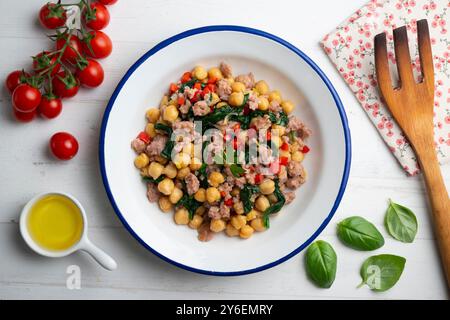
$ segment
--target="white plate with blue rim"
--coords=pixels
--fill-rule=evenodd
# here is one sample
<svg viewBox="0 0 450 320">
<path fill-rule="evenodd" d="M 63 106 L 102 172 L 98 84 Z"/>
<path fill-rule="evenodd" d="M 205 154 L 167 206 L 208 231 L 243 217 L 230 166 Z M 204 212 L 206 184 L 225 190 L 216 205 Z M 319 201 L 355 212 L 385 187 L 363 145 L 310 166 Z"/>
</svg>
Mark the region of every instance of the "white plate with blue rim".
<svg viewBox="0 0 450 320">
<path fill-rule="evenodd" d="M 164 260 L 186 270 L 210 275 L 229 276 L 242 275 L 261 271 L 275 266 L 294 256 L 309 245 L 322 232 L 333 216 L 342 198 L 348 178 L 351 159 L 351 141 L 346 115 L 338 95 L 330 82 L 317 65 L 304 53 L 283 39 L 259 30 L 237 26 L 208 26 L 184 32 L 161 42 L 145 54 L 129 69 L 116 88 L 105 111 L 101 129 L 99 153 L 101 172 L 106 191 L 113 208 L 127 230 L 147 249 Z M 296 191 L 296 199 L 271 218 L 270 229 L 265 232 L 255 234 L 248 240 L 228 237 L 224 234 L 216 235 L 212 241 L 200 242 L 197 238 L 197 232 L 185 226 L 177 226 L 173 221 L 172 214 L 162 213 L 156 205 L 149 202 L 146 196 L 146 187 L 133 165 L 135 155 L 130 146 L 130 142 L 145 125 L 145 112 L 149 107 L 157 106 L 169 83 L 174 82 L 186 71 L 197 65 L 208 67 L 216 66 L 222 61 L 232 65 L 235 74 L 253 72 L 256 78 L 266 80 L 271 88 L 280 90 L 283 96 L 297 104 L 295 112 L 314 132 L 307 144 L 311 150 L 304 162 L 308 175 L 308 182 Z"/>
</svg>

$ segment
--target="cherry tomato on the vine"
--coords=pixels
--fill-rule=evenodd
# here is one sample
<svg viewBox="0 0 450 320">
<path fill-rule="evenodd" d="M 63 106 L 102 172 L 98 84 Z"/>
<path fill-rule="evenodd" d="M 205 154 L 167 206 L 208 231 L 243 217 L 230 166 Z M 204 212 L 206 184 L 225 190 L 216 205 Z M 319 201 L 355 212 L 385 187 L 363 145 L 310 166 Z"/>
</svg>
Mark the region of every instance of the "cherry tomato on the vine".
<svg viewBox="0 0 450 320">
<path fill-rule="evenodd" d="M 25 82 L 22 81 L 26 79 L 25 78 L 29 76 L 29 74 L 25 72 L 18 70 L 11 72 L 7 77 L 5 81 L 5 85 L 9 92 L 12 94 L 17 87 L 21 84 Z"/>
<path fill-rule="evenodd" d="M 66 132 L 58 132 L 51 137 L 50 142 L 50 148 L 53 154 L 59 159 L 64 160 L 68 160 L 72 158 L 77 154 L 79 146 L 76 138 L 72 135 Z"/>
<path fill-rule="evenodd" d="M 108 9 L 101 3 L 95 2 L 90 4 L 89 8 L 85 8 L 82 15 L 86 26 L 94 30 L 100 30 L 106 27 L 109 23 L 110 19 L 110 15 Z"/>
<path fill-rule="evenodd" d="M 80 57 L 78 56 L 83 54 L 82 44 L 79 38 L 75 35 L 70 35 L 69 41 L 66 47 L 62 56 L 62 61 L 67 61 L 73 63 Z M 66 34 L 57 39 L 56 44 L 56 49 L 59 50 L 63 49 L 66 44 L 68 35 Z"/>
<path fill-rule="evenodd" d="M 77 70 L 76 75 L 82 85 L 89 87 L 96 87 L 100 85 L 104 79 L 104 72 L 102 67 L 100 63 L 93 59 L 87 57 L 86 64 L 81 66 L 81 68 Z"/>
<path fill-rule="evenodd" d="M 67 20 L 66 10 L 60 4 L 50 3 L 46 3 L 40 10 L 39 15 L 39 19 L 42 25 L 47 28 L 51 29 L 55 29 L 64 26 Z"/>
<path fill-rule="evenodd" d="M 116 3 L 118 1 L 116 0 L 99 0 L 99 2 L 105 5 L 112 5 Z"/>
<path fill-rule="evenodd" d="M 83 43 L 84 47 L 83 47 L 85 54 L 89 56 L 94 58 L 99 59 L 105 58 L 111 54 L 112 50 L 112 42 L 108 35 L 101 31 L 89 31 L 85 36 Z"/>
<path fill-rule="evenodd" d="M 17 111 L 22 112 L 31 112 L 35 111 L 39 104 L 41 100 L 41 95 L 40 91 L 36 88 L 28 84 L 20 84 L 14 91 L 12 97 L 12 102 L 13 106 Z"/>
<path fill-rule="evenodd" d="M 61 64 L 57 62 L 58 60 L 58 55 L 57 53 L 53 53 L 46 51 L 44 51 L 33 57 L 33 70 L 37 73 L 43 72 L 44 71 L 48 71 L 51 67 L 52 69 L 51 74 L 52 76 L 59 72 L 61 65 Z"/>
<path fill-rule="evenodd" d="M 30 122 L 35 118 L 37 114 L 37 110 L 35 110 L 31 112 L 21 112 L 13 108 L 13 112 L 15 119 L 21 122 Z"/>
<path fill-rule="evenodd" d="M 61 113 L 62 109 L 62 100 L 54 95 L 49 95 L 47 94 L 42 97 L 38 110 L 42 116 L 48 119 L 52 119 L 55 118 Z"/>
<path fill-rule="evenodd" d="M 78 79 L 73 75 L 64 71 L 63 71 L 54 76 L 52 81 L 53 91 L 56 95 L 62 98 L 68 98 L 72 97 L 76 95 L 79 89 L 80 83 Z"/>
</svg>

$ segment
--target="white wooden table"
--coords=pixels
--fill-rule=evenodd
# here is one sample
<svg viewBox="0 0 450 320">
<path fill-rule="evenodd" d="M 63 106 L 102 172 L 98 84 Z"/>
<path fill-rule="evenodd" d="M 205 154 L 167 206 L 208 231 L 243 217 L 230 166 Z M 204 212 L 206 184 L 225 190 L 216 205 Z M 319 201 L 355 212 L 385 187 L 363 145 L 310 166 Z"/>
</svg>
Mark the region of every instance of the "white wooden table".
<svg viewBox="0 0 450 320">
<path fill-rule="evenodd" d="M 315 1 L 167 0 L 120 0 L 115 6 L 110 7 L 112 20 L 106 31 L 114 41 L 113 55 L 103 62 L 107 76 L 103 86 L 95 90 L 84 90 L 74 99 L 66 102 L 62 115 L 54 121 L 39 120 L 29 124 L 20 124 L 12 119 L 9 95 L 3 87 L 0 98 L 0 253 L 0 298 L 129 299 L 191 298 L 196 299 L 270 299 L 447 299 L 445 284 L 433 238 L 423 184 L 420 177 L 407 178 L 382 141 L 361 108 L 318 45 L 320 38 L 368 0 L 345 1 L 325 0 Z M 304 51 L 324 70 L 335 86 L 345 106 L 352 134 L 353 154 L 352 168 L 347 190 L 335 217 L 320 237 L 334 245 L 339 261 L 337 279 L 330 290 L 318 289 L 307 280 L 303 266 L 303 253 L 268 271 L 241 277 L 223 278 L 200 275 L 181 270 L 161 260 L 142 247 L 122 226 L 107 199 L 100 177 L 97 157 L 100 121 L 107 101 L 122 75 L 135 60 L 161 40 L 187 29 L 212 24 L 237 24 L 262 29 L 286 39 Z M 88 211 L 90 238 L 117 259 L 120 268 L 114 272 L 105 271 L 83 253 L 60 259 L 43 258 L 30 251 L 19 236 L 18 217 L 23 204 L 37 193 L 55 190 L 69 192 L 77 197 Z M 335 236 L 336 222 L 350 215 L 362 215 L 374 222 L 385 236 L 387 244 L 377 252 L 398 254 L 407 258 L 406 268 L 398 284 L 388 292 L 377 295 L 366 288 L 356 289 L 360 282 L 359 269 L 364 259 L 373 253 L 356 252 L 342 245 Z M 37 11 L 47 0 L 1 0 L 0 5 L 0 48 L 0 73 L 2 80 L 10 71 L 30 65 L 30 57 L 51 45 L 37 22 Z M 408 206 L 416 213 L 420 226 L 416 241 L 412 244 L 403 244 L 390 238 L 383 227 L 383 219 L 389 198 Z M 55 161 L 49 154 L 47 145 L 50 135 L 63 129 L 76 134 L 81 148 L 76 158 L 68 162 Z M 77 264 L 81 269 L 81 290 L 66 289 L 66 267 Z M 445 167 L 444 173 L 450 186 L 450 167 Z"/>
</svg>

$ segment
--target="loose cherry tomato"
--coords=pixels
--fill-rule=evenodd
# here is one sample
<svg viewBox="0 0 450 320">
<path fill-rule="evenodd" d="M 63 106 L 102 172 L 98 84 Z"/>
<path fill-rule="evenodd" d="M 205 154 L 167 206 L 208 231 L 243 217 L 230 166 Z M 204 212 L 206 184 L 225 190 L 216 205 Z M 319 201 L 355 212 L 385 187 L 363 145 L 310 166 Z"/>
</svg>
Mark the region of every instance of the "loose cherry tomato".
<svg viewBox="0 0 450 320">
<path fill-rule="evenodd" d="M 75 63 L 78 57 L 83 54 L 83 51 L 82 44 L 79 38 L 75 35 L 70 35 L 69 41 L 67 47 L 66 47 L 62 56 L 62 60 L 65 61 L 72 62 L 70 63 Z M 58 38 L 56 42 L 56 48 L 57 50 L 61 50 L 66 44 L 68 35 L 64 34 Z"/>
<path fill-rule="evenodd" d="M 77 70 L 76 75 L 82 85 L 89 87 L 97 87 L 103 82 L 104 78 L 104 72 L 102 67 L 100 63 L 95 60 L 88 58 L 86 60 L 87 64 L 81 67 L 83 68 Z"/>
<path fill-rule="evenodd" d="M 79 146 L 76 138 L 72 135 L 66 132 L 58 132 L 51 137 L 50 142 L 50 148 L 53 154 L 59 159 L 64 160 L 68 160 L 72 158 L 77 154 Z"/>
<path fill-rule="evenodd" d="M 57 62 L 58 58 L 58 54 L 56 53 L 51 53 L 47 51 L 44 51 L 33 57 L 33 70 L 37 73 L 48 70 L 50 68 L 52 68 L 51 75 L 53 76 L 57 73 L 59 72 L 61 65 Z"/>
<path fill-rule="evenodd" d="M 55 29 L 64 26 L 67 20 L 66 10 L 60 4 L 50 3 L 45 4 L 40 10 L 39 15 L 39 20 L 43 26 L 49 29 Z"/>
<path fill-rule="evenodd" d="M 42 97 L 41 102 L 38 108 L 39 111 L 42 116 L 48 119 L 52 119 L 55 118 L 61 113 L 62 109 L 62 100 L 54 95 L 49 95 L 47 94 Z"/>
<path fill-rule="evenodd" d="M 7 77 L 5 81 L 5 85 L 9 92 L 12 94 L 17 87 L 21 84 L 24 83 L 25 78 L 29 76 L 29 74 L 23 71 L 17 70 L 12 72 L 7 76 Z"/>
<path fill-rule="evenodd" d="M 100 31 L 91 31 L 86 34 L 84 40 L 83 38 L 84 51 L 88 56 L 99 59 L 105 58 L 111 54 L 112 50 L 112 42 L 110 38 L 104 32 Z"/>
<path fill-rule="evenodd" d="M 16 119 L 17 120 L 24 123 L 32 121 L 36 116 L 37 115 L 37 111 L 35 110 L 31 112 L 21 112 L 13 108 L 13 112 L 14 116 Z"/>
<path fill-rule="evenodd" d="M 20 84 L 14 91 L 12 97 L 12 102 L 13 106 L 17 111 L 22 112 L 34 112 L 40 103 L 41 99 L 41 95 L 40 91 L 36 88 L 28 84 Z"/>
<path fill-rule="evenodd" d="M 116 0 L 99 0 L 99 2 L 105 5 L 112 5 L 116 3 L 118 1 Z"/>
<path fill-rule="evenodd" d="M 55 76 L 52 81 L 53 90 L 56 95 L 62 98 L 68 98 L 72 97 L 76 95 L 79 89 L 80 83 L 78 79 L 71 74 L 64 71 L 62 71 Z"/>
<path fill-rule="evenodd" d="M 110 15 L 108 9 L 101 3 L 95 2 L 90 4 L 90 7 L 85 9 L 82 14 L 84 22 L 85 22 L 86 26 L 94 30 L 100 30 L 106 27 L 109 23 L 110 19 Z"/>
</svg>

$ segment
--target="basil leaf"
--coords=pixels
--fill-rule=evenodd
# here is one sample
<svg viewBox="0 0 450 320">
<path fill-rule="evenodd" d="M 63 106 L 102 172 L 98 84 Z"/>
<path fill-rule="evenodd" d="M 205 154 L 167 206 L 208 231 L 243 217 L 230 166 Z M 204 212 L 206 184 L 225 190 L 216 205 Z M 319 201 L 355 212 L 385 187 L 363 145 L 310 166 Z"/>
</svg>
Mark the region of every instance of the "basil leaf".
<svg viewBox="0 0 450 320">
<path fill-rule="evenodd" d="M 245 173 L 245 171 L 242 167 L 241 165 L 233 164 L 231 164 L 230 169 L 233 175 L 234 176 L 239 178 L 241 175 Z"/>
<path fill-rule="evenodd" d="M 406 259 L 399 256 L 386 254 L 369 257 L 362 265 L 360 272 L 362 279 L 362 283 L 358 287 L 364 286 L 364 284 L 368 285 L 371 290 L 379 292 L 385 291 L 393 287 L 399 279 L 404 269 Z"/>
<path fill-rule="evenodd" d="M 374 225 L 362 217 L 354 217 L 350 217 L 342 221 L 338 225 L 338 236 L 344 244 L 356 250 L 369 251 L 377 249 L 384 245 L 384 238 Z"/>
<path fill-rule="evenodd" d="M 162 175 L 156 179 L 154 179 L 151 177 L 143 177 L 143 180 L 147 182 L 156 183 L 158 183 L 162 181 L 162 179 L 163 181 L 165 177 L 166 176 Z"/>
<path fill-rule="evenodd" d="M 400 241 L 407 243 L 412 243 L 417 233 L 418 225 L 416 217 L 413 212 L 409 209 L 401 205 L 395 203 L 390 200 L 390 202 L 385 218 L 385 224 L 388 231 L 391 236 Z"/>
<path fill-rule="evenodd" d="M 310 245 L 306 252 L 305 257 L 306 270 L 309 277 L 316 285 L 322 288 L 330 288 L 332 285 L 335 279 L 337 267 L 337 257 L 336 253 L 331 245 L 325 241 L 319 240 Z"/>
</svg>

